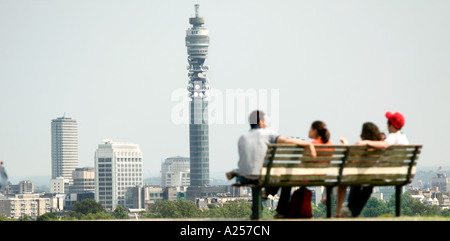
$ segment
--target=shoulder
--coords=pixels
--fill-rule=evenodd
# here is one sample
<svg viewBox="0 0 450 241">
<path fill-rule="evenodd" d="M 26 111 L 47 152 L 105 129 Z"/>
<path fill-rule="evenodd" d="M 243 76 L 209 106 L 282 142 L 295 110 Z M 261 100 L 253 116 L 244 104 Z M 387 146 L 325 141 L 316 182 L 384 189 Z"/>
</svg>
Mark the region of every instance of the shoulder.
<svg viewBox="0 0 450 241">
<path fill-rule="evenodd" d="M 264 128 L 266 129 L 262 129 L 263 131 L 263 133 L 271 135 L 279 135 L 278 132 L 275 131 L 275 130 Z"/>
<path fill-rule="evenodd" d="M 322 143 L 324 142 L 320 139 L 318 138 L 311 141 L 312 144 L 322 144 L 333 145 L 333 142 L 330 140 L 329 139 L 327 143 Z"/>
<path fill-rule="evenodd" d="M 389 143 L 391 145 L 402 144 L 406 145 L 410 143 L 409 142 L 405 134 L 401 133 L 402 132 L 398 132 L 396 133 L 389 133 L 386 138 L 385 141 Z"/>
<path fill-rule="evenodd" d="M 280 137 L 279 133 L 271 129 L 263 128 L 265 129 L 260 129 L 260 133 L 261 137 L 267 140 L 271 143 L 276 143 L 278 138 Z"/>
<path fill-rule="evenodd" d="M 310 142 L 313 144 L 323 144 L 323 142 L 318 138 L 316 139 L 314 139 Z"/>
</svg>

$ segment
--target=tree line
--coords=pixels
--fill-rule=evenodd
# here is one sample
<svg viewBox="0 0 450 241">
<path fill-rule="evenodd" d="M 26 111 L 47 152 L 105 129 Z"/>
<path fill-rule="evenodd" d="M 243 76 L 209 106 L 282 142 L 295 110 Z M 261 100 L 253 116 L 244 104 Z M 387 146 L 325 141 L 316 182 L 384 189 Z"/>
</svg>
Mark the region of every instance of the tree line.
<svg viewBox="0 0 450 241">
<path fill-rule="evenodd" d="M 249 218 L 251 214 L 251 203 L 242 201 L 228 202 L 221 206 L 214 204 L 209 204 L 207 209 L 203 209 L 197 208 L 196 204 L 192 201 L 182 200 L 175 201 L 161 200 L 156 200 L 154 204 L 150 205 L 148 211 L 143 211 L 139 213 L 139 218 L 143 219 L 148 218 L 245 218 Z M 113 219 L 128 219 L 130 218 L 126 211 L 122 206 L 118 205 L 114 211 L 108 213 L 99 202 L 92 199 L 85 199 L 74 204 L 72 212 L 59 218 L 55 213 L 47 213 L 36 218 L 37 221 L 76 220 L 96 220 L 100 219 L 104 220 Z M 402 216 L 450 216 L 450 210 L 447 209 L 443 210 L 437 206 L 430 207 L 423 204 L 418 200 L 413 198 L 408 192 L 402 195 L 402 203 L 401 208 L 402 212 Z M 388 201 L 384 201 L 371 197 L 359 217 L 378 217 L 395 216 L 395 196 Z M 313 213 L 313 217 L 318 218 L 326 217 L 326 207 L 323 203 L 316 206 L 312 204 Z M 275 212 L 263 207 L 263 218 L 273 218 Z M 32 221 L 31 217 L 23 216 L 17 220 L 24 221 Z M 0 221 L 15 220 L 4 216 L 0 216 Z M 331 209 L 335 210 L 335 203 Z"/>
<path fill-rule="evenodd" d="M 199 209 L 194 202 L 183 200 L 174 201 L 164 200 L 156 200 L 154 204 L 150 205 L 149 210 L 140 212 L 139 214 L 139 218 L 248 218 L 251 214 L 251 203 L 243 202 L 229 202 L 221 207 L 214 204 L 210 204 L 207 209 Z M 47 213 L 37 217 L 35 221 L 48 221 L 93 220 L 128 219 L 130 218 L 125 209 L 121 205 L 117 205 L 116 209 L 109 214 L 100 203 L 92 199 L 85 199 L 75 203 L 70 214 L 58 217 L 55 213 Z M 31 221 L 35 220 L 25 215 L 17 219 L 19 221 Z M 0 221 L 12 221 L 16 220 L 7 217 L 3 215 L 4 216 L 0 216 Z M 273 216 L 267 208 L 265 211 L 267 217 L 271 215 Z"/>
<path fill-rule="evenodd" d="M 412 197 L 410 193 L 406 192 L 401 195 L 401 216 L 445 216 L 450 217 L 450 209 L 442 209 L 438 206 L 435 205 L 431 207 L 423 204 L 419 200 Z M 395 217 L 395 195 L 392 198 L 386 201 L 381 200 L 371 197 L 366 204 L 359 217 Z M 316 208 L 313 204 L 313 217 L 326 217 L 326 206 L 321 203 Z M 336 207 L 335 202 L 332 206 L 332 210 L 334 211 Z"/>
</svg>

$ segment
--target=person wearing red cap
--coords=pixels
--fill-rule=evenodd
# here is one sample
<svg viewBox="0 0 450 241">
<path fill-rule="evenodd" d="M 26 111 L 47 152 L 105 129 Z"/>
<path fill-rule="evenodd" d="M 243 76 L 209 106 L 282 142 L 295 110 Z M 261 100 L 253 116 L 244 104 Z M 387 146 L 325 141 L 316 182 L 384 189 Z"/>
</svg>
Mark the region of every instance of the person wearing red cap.
<svg viewBox="0 0 450 241">
<path fill-rule="evenodd" d="M 366 141 L 368 140 L 358 142 L 357 144 L 369 145 L 370 146 L 381 149 L 385 149 L 392 145 L 408 145 L 409 143 L 408 139 L 404 133 L 402 133 L 401 129 L 405 123 L 405 118 L 401 113 L 397 112 L 393 113 L 388 111 L 384 114 L 388 120 L 388 129 L 389 133 L 383 141 Z"/>
<path fill-rule="evenodd" d="M 406 145 L 410 144 L 405 134 L 401 132 L 401 128 L 403 127 L 405 123 L 405 119 L 403 115 L 401 113 L 397 112 L 393 113 L 387 111 L 385 115 L 388 120 L 388 127 L 389 133 L 386 138 L 385 141 L 389 143 L 391 145 Z"/>
</svg>

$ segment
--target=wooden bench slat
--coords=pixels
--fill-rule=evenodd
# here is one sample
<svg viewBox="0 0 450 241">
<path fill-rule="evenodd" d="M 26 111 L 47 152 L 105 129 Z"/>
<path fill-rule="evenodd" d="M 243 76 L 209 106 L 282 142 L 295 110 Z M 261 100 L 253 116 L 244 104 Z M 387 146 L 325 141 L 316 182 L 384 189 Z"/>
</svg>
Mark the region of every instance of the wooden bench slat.
<svg viewBox="0 0 450 241">
<path fill-rule="evenodd" d="M 277 149 L 275 152 L 276 155 L 284 154 L 285 155 L 295 155 L 304 154 L 308 154 L 311 152 L 308 150 L 299 150 L 281 149 Z M 342 150 L 324 150 L 316 149 L 316 153 L 319 155 L 344 155 L 346 151 Z M 269 149 L 267 153 L 267 154 L 271 155 L 271 150 Z"/>
<path fill-rule="evenodd" d="M 272 176 L 289 175 L 339 175 L 339 168 L 284 168 L 272 167 L 270 171 L 270 175 Z M 263 168 L 261 171 L 261 175 L 266 175 L 267 169 L 268 168 Z"/>
<path fill-rule="evenodd" d="M 357 150 L 350 150 L 348 154 L 348 156 L 352 156 L 365 155 L 365 156 L 370 155 L 381 155 L 385 156 L 402 155 L 408 155 L 412 156 L 415 152 L 414 150 L 379 150 L 375 151 Z"/>
<path fill-rule="evenodd" d="M 328 182 L 332 181 L 332 182 L 336 183 L 337 177 L 338 176 L 323 176 L 311 175 L 308 175 L 304 176 L 273 176 L 269 183 L 280 182 L 287 182 L 295 186 L 294 184 L 302 184 L 306 182 L 313 181 Z"/>
<path fill-rule="evenodd" d="M 295 162 L 293 161 L 300 162 L 311 162 L 330 161 L 338 161 L 342 160 L 342 157 L 330 156 L 332 157 L 327 156 L 327 157 L 322 156 L 314 158 L 310 157 L 304 157 L 298 158 L 300 157 L 286 156 L 275 156 L 277 157 L 273 158 L 274 162 L 281 161 L 290 161 Z M 268 160 L 265 161 L 268 162 Z"/>
<path fill-rule="evenodd" d="M 379 174 L 381 175 L 352 175 L 344 177 L 346 178 L 341 179 L 341 181 L 339 185 L 346 185 L 344 184 L 348 181 L 357 181 L 369 183 L 371 181 L 381 181 L 388 182 L 389 180 L 393 181 L 397 181 L 401 180 L 405 181 L 407 179 L 406 176 L 407 175 L 383 175 Z"/>
<path fill-rule="evenodd" d="M 409 170 L 408 169 L 410 168 L 406 167 L 347 167 L 345 168 L 344 168 L 342 173 L 343 177 L 341 178 L 343 178 L 348 175 L 364 175 L 381 174 L 402 174 L 407 175 Z M 412 168 L 411 172 L 415 171 L 415 167 Z"/>
<path fill-rule="evenodd" d="M 292 168 L 296 167 L 303 168 L 326 168 L 333 167 L 338 168 L 342 165 L 339 163 L 311 163 L 305 162 L 303 163 L 274 163 L 273 162 L 272 167 L 276 167 L 280 168 L 284 167 L 285 168 Z"/>
<path fill-rule="evenodd" d="M 411 165 L 410 163 L 406 162 L 381 162 L 373 163 L 367 162 L 369 163 L 359 162 L 356 162 L 352 163 L 347 163 L 345 164 L 345 168 L 352 167 L 408 167 Z M 417 164 L 415 163 L 412 164 L 414 166 Z"/>
<path fill-rule="evenodd" d="M 342 183 L 340 184 L 343 186 L 353 186 L 357 185 L 366 186 L 389 186 L 404 185 L 408 183 L 410 183 L 410 181 L 402 180 L 394 180 L 390 181 L 382 180 L 374 180 L 370 181 L 366 180 L 361 181 L 355 180 L 354 181 L 350 181 Z"/>
<path fill-rule="evenodd" d="M 335 186 L 332 181 L 310 180 L 311 181 L 305 182 L 306 181 L 292 182 L 283 182 L 269 183 L 264 186 L 273 187 L 293 187 L 304 186 L 309 187 L 318 186 L 331 187 Z"/>
</svg>

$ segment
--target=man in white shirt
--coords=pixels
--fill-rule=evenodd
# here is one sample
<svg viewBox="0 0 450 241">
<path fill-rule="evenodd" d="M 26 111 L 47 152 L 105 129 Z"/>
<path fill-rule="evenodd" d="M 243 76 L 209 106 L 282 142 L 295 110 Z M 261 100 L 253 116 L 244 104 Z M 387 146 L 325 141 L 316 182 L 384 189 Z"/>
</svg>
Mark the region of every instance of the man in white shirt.
<svg viewBox="0 0 450 241">
<path fill-rule="evenodd" d="M 386 138 L 385 141 L 389 143 L 391 145 L 409 145 L 409 142 L 405 134 L 402 133 L 401 130 L 405 123 L 405 119 L 403 115 L 401 113 L 395 112 L 397 113 L 386 112 L 386 116 L 388 120 L 388 127 L 389 133 Z"/>
<path fill-rule="evenodd" d="M 309 147 L 311 151 L 311 156 L 316 157 L 315 149 L 313 144 L 299 139 L 284 138 L 274 131 L 267 128 L 268 124 L 267 121 L 267 117 L 263 111 L 256 110 L 251 113 L 249 119 L 251 129 L 240 137 L 238 141 L 238 145 L 239 159 L 238 163 L 239 171 L 238 169 L 239 176 L 248 179 L 258 179 L 262 168 L 265 155 L 267 151 L 267 145 L 270 143 L 291 143 Z"/>
<path fill-rule="evenodd" d="M 392 145 L 409 145 L 409 141 L 405 134 L 402 133 L 401 130 L 405 123 L 405 119 L 403 115 L 398 112 L 392 113 L 388 111 L 385 115 L 388 120 L 388 129 L 389 133 L 386 138 L 382 141 L 371 141 L 367 140 L 358 142 L 358 144 L 365 144 L 377 148 L 381 149 L 385 149 Z"/>
<path fill-rule="evenodd" d="M 249 115 L 249 121 L 251 129 L 240 137 L 238 141 L 238 149 L 239 155 L 238 168 L 238 178 L 240 183 L 245 184 L 257 184 L 267 150 L 267 145 L 270 143 L 291 143 L 309 147 L 312 157 L 316 158 L 316 152 L 313 144 L 302 140 L 286 138 L 281 136 L 276 132 L 267 128 L 268 126 L 267 117 L 263 111 L 255 110 Z M 253 198 L 262 194 L 253 188 L 252 193 Z M 227 176 L 230 175 L 229 179 L 234 175 L 228 172 Z M 256 207 L 252 207 L 253 213 L 255 213 Z"/>
</svg>

